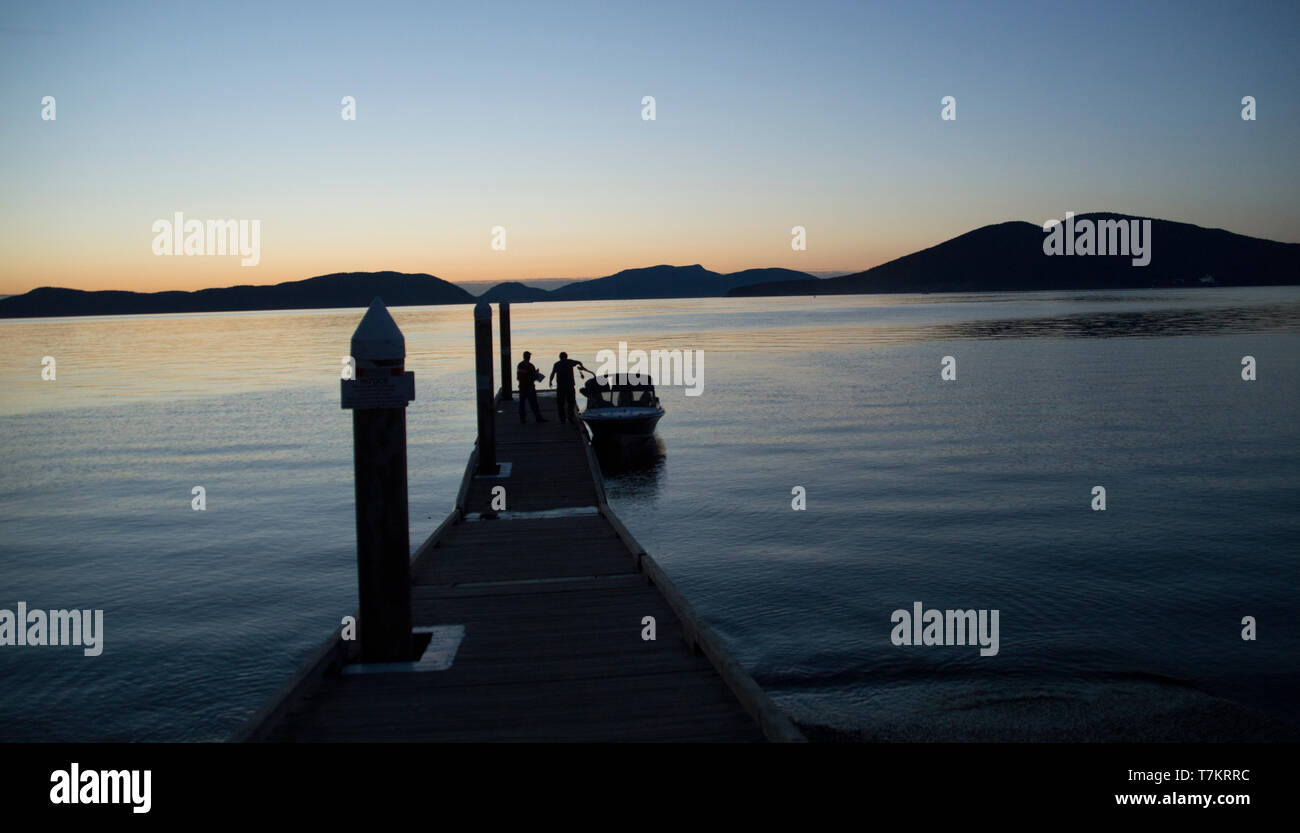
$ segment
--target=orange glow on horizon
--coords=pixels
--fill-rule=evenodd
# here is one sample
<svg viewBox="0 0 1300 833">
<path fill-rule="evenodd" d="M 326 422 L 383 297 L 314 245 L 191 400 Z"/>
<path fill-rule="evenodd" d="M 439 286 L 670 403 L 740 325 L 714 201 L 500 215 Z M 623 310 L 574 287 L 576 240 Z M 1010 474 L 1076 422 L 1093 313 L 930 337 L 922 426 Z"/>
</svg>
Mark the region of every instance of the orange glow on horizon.
<svg viewBox="0 0 1300 833">
<path fill-rule="evenodd" d="M 366 256 L 344 251 L 282 256 L 267 245 L 264 235 L 260 264 L 243 268 L 237 256 L 155 256 L 149 251 L 112 259 L 91 247 L 65 252 L 55 259 L 37 249 L 12 251 L 0 275 L 0 294 L 19 295 L 38 287 L 61 287 L 88 291 L 119 290 L 140 292 L 187 291 L 243 285 L 270 285 L 334 273 L 391 271 L 429 274 L 457 284 L 471 284 L 483 288 L 504 281 L 525 282 L 552 279 L 583 280 L 606 276 L 623 270 L 664 264 L 683 265 L 697 264 L 723 274 L 753 268 L 783 268 L 816 273 L 862 271 L 929 244 L 925 243 L 907 249 L 895 240 L 887 251 L 882 245 L 853 256 L 816 253 L 810 244 L 810 251 L 798 252 L 771 247 L 768 252 L 721 250 L 707 252 L 688 248 L 658 251 L 650 246 L 619 252 L 585 250 L 533 252 L 530 257 L 508 250 L 475 255 L 453 251 L 443 253 L 390 249 L 383 255 Z"/>
</svg>

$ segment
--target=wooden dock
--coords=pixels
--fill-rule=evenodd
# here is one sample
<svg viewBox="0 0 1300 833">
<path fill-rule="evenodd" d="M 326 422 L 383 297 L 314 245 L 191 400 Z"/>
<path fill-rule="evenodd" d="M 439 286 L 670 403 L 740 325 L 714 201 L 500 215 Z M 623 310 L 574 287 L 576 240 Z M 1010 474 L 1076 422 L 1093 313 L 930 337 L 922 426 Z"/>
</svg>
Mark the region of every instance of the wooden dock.
<svg viewBox="0 0 1300 833">
<path fill-rule="evenodd" d="M 451 643 L 463 632 L 449 667 L 421 671 L 418 666 L 361 666 L 356 661 L 356 643 L 332 635 L 231 740 L 242 741 L 803 741 L 801 734 L 712 633 L 607 505 L 601 473 L 583 426 L 558 423 L 553 395 L 540 391 L 546 424 L 519 424 L 516 401 L 498 402 L 495 418 L 497 459 L 510 468 L 499 477 L 475 477 L 477 451 L 471 455 L 454 510 L 412 558 L 412 613 L 416 632 L 433 631 L 435 640 Z M 507 511 L 491 512 L 494 486 L 505 486 Z M 655 617 L 656 640 L 643 640 L 643 618 Z"/>
</svg>

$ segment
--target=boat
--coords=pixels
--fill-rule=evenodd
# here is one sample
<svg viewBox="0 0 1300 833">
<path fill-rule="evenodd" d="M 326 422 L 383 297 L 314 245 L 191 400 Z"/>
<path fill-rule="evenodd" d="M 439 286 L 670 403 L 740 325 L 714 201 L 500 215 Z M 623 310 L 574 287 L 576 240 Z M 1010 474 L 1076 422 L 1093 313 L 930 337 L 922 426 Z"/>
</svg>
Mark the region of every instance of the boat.
<svg viewBox="0 0 1300 833">
<path fill-rule="evenodd" d="M 591 431 L 595 439 L 606 437 L 636 437 L 653 435 L 664 410 L 655 392 L 653 382 L 648 375 L 620 374 L 612 377 L 591 377 L 581 390 L 587 401 L 587 407 L 577 415 Z"/>
</svg>

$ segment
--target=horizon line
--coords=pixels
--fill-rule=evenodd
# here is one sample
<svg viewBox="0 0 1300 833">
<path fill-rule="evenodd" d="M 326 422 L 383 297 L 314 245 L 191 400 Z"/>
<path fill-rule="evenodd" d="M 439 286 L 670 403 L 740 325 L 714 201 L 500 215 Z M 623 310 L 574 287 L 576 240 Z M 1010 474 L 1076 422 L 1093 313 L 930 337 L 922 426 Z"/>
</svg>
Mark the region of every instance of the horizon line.
<svg viewBox="0 0 1300 833">
<path fill-rule="evenodd" d="M 552 287 L 530 287 L 550 291 L 562 285 L 602 279 L 627 271 L 662 267 L 681 268 L 697 266 L 722 275 L 760 269 L 776 269 L 807 274 L 820 280 L 859 274 L 948 242 L 982 229 L 1012 223 L 1023 223 L 1041 228 L 1043 223 L 1019 219 L 1004 219 L 977 226 L 905 253 L 862 268 L 850 269 L 800 269 L 784 266 L 750 266 L 727 272 L 710 269 L 699 262 L 682 264 L 662 262 L 644 266 L 629 266 L 605 274 L 586 277 L 504 277 L 480 280 L 456 280 L 442 277 L 431 272 L 409 272 L 389 268 L 327 272 L 265 283 L 249 283 L 241 282 L 218 286 L 205 286 L 193 289 L 163 289 L 147 290 L 125 289 L 85 289 L 49 284 L 34 286 L 23 291 L 0 292 L 0 299 L 16 297 L 41 289 L 56 289 L 89 293 L 96 292 L 124 292 L 145 295 L 173 292 L 188 293 L 243 287 L 269 287 L 300 282 L 330 275 L 391 273 L 403 275 L 425 275 L 458 287 L 477 296 L 503 283 L 519 283 L 528 287 L 530 282 L 545 282 L 558 284 Z M 1068 214 L 1078 218 L 1094 215 L 1110 215 L 1179 224 L 1288 245 L 1300 245 L 1300 241 L 1276 240 L 1236 231 L 1219 226 L 1203 226 L 1196 223 L 1105 209 L 1080 211 L 1067 210 L 1054 220 L 1062 221 Z M 469 287 L 486 287 L 480 291 L 472 291 Z"/>
</svg>

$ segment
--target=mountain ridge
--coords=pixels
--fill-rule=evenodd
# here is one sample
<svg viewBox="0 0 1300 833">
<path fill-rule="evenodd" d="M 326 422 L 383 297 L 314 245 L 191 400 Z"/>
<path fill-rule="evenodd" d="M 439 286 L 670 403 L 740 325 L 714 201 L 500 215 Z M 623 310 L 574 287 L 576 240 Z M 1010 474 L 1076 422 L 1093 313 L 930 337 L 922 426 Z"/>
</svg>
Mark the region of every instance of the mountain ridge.
<svg viewBox="0 0 1300 833">
<path fill-rule="evenodd" d="M 1150 236 L 1143 241 L 1151 256 L 1147 266 L 1135 266 L 1130 255 L 1045 255 L 1043 247 L 1047 235 L 1040 224 L 1014 220 L 986 225 L 863 271 L 827 278 L 784 268 L 759 268 L 730 273 L 713 272 L 699 264 L 629 268 L 605 277 L 573 281 L 549 290 L 515 281 L 497 283 L 478 296 L 431 274 L 387 271 L 335 273 L 276 284 L 143 293 L 117 290 L 88 291 L 44 286 L 23 294 L 0 297 L 0 318 L 366 307 L 378 295 L 390 306 L 501 302 L 608 300 L 878 293 L 1124 289 L 1211 285 L 1232 286 L 1300 285 L 1300 243 L 1284 243 L 1191 224 L 1112 212 L 1092 212 L 1073 216 L 1075 226 L 1107 220 L 1150 222 Z"/>
<path fill-rule="evenodd" d="M 477 297 L 457 285 L 425 273 L 375 272 L 333 273 L 300 280 L 260 286 L 246 285 L 188 291 L 137 292 L 117 290 L 91 291 L 43 286 L 24 294 L 0 299 L 0 318 L 241 311 L 367 307 L 375 296 L 382 297 L 388 306 L 427 305 L 509 301 L 586 300 L 630 300 L 646 298 L 721 297 L 732 288 L 769 277 L 800 280 L 817 280 L 813 276 L 787 269 L 753 269 L 725 275 L 695 266 L 658 266 L 628 269 L 606 277 L 571 282 L 550 291 L 512 281 L 496 284 Z"/>
<path fill-rule="evenodd" d="M 916 292 L 943 292 L 1161 288 L 1203 285 L 1202 279 L 1209 277 L 1215 286 L 1300 285 L 1300 244 L 1279 242 L 1180 222 L 1112 212 L 1092 212 L 1073 216 L 1076 229 L 1086 220 L 1095 225 L 1102 220 L 1150 221 L 1150 238 L 1144 242 L 1152 255 L 1147 266 L 1133 266 L 1133 257 L 1122 255 L 1045 255 L 1043 247 L 1047 234 L 1039 224 L 1016 220 L 986 225 L 864 271 L 819 281 L 815 286 L 791 282 L 774 282 L 731 289 L 728 297 Z"/>
<path fill-rule="evenodd" d="M 392 306 L 475 302 L 474 296 L 458 286 L 431 275 L 383 271 L 372 273 L 336 273 L 264 286 L 243 285 L 187 291 L 168 291 L 145 293 L 117 290 L 88 291 L 55 287 L 40 287 L 27 293 L 0 300 L 0 318 L 132 314 L 145 314 L 365 307 L 378 295 Z"/>
</svg>

